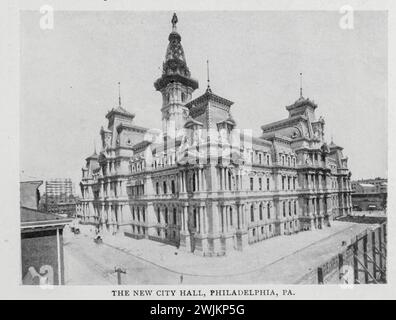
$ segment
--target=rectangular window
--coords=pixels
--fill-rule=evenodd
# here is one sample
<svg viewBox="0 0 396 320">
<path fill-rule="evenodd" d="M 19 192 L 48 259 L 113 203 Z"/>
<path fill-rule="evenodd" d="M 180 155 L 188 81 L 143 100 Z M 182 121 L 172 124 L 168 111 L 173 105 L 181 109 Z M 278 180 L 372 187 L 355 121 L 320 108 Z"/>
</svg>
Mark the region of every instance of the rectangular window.
<svg viewBox="0 0 396 320">
<path fill-rule="evenodd" d="M 253 191 L 254 184 L 252 183 L 254 182 L 252 176 L 250 179 L 250 190 Z"/>
<path fill-rule="evenodd" d="M 282 190 L 286 189 L 285 188 L 285 178 L 286 177 L 282 176 Z"/>
<path fill-rule="evenodd" d="M 287 178 L 288 184 L 288 190 L 290 190 L 290 177 Z"/>
<path fill-rule="evenodd" d="M 259 178 L 259 189 L 261 192 L 262 188 L 262 178 Z"/>
<path fill-rule="evenodd" d="M 267 178 L 267 190 L 270 190 L 270 180 L 271 179 Z"/>
</svg>

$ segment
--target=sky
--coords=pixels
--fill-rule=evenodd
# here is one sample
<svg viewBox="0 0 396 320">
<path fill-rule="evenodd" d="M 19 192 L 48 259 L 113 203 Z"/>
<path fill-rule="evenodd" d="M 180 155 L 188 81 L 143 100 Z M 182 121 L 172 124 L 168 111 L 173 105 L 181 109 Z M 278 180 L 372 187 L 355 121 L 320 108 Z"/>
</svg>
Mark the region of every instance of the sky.
<svg viewBox="0 0 396 320">
<path fill-rule="evenodd" d="M 182 11 L 178 13 L 178 31 L 181 35 L 187 63 L 193 77 L 199 81 L 200 86 L 192 96 L 198 97 L 206 88 L 206 59 L 210 60 L 210 84 L 213 92 L 235 102 L 230 110 L 240 129 L 251 129 L 259 136 L 261 125 L 286 118 L 288 114 L 285 108 L 299 97 L 299 73 L 303 72 L 303 95 L 318 103 L 316 114 L 325 118 L 325 139 L 344 147 L 344 155 L 348 156 L 352 179 L 387 176 L 387 12 L 377 11 L 355 12 L 353 29 L 341 29 L 339 23 L 342 15 L 337 11 L 243 11 L 220 11 L 192 12 Z M 118 104 L 118 82 L 121 82 L 122 107 L 136 114 L 134 124 L 150 128 L 161 128 L 161 94 L 155 91 L 153 83 L 160 76 L 171 27 L 172 12 L 78 11 L 54 11 L 54 29 L 41 30 L 39 21 L 42 15 L 37 11 L 25 11 L 21 13 L 20 68 L 20 170 L 22 179 L 72 178 L 77 187 L 81 177 L 81 169 L 94 148 L 100 149 L 100 128 L 107 125 L 106 113 Z"/>
</svg>

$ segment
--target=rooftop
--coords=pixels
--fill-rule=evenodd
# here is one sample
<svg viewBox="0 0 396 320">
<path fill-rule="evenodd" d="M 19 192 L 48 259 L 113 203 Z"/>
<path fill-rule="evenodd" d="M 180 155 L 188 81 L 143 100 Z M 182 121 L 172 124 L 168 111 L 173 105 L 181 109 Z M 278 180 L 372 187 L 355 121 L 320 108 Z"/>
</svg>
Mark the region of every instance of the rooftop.
<svg viewBox="0 0 396 320">
<path fill-rule="evenodd" d="M 25 207 L 20 208 L 21 229 L 40 227 L 47 226 L 58 226 L 60 227 L 72 221 L 72 219 L 63 218 L 63 217 L 51 214 L 37 210 Z"/>
</svg>

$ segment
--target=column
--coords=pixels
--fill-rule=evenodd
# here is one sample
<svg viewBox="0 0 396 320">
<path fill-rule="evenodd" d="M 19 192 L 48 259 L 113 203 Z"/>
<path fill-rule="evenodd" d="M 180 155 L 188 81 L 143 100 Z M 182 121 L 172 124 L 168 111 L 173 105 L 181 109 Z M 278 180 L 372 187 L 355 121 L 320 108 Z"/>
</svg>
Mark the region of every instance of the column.
<svg viewBox="0 0 396 320">
<path fill-rule="evenodd" d="M 242 229 L 241 226 L 241 214 L 240 212 L 241 208 L 241 204 L 237 204 L 237 228 L 238 230 Z"/>
<path fill-rule="evenodd" d="M 186 223 L 185 221 L 186 219 L 184 211 L 184 207 L 182 205 L 180 208 L 180 219 L 181 231 L 184 232 L 186 231 Z"/>
<path fill-rule="evenodd" d="M 220 227 L 221 233 L 224 233 L 225 231 L 225 224 L 224 211 L 224 207 L 222 204 L 220 207 L 220 213 L 219 217 L 220 223 Z"/>
<path fill-rule="evenodd" d="M 203 207 L 204 217 L 204 222 L 205 234 L 208 234 L 209 232 L 209 226 L 208 215 L 207 213 L 208 211 L 206 206 Z"/>
<path fill-rule="evenodd" d="M 106 221 L 106 212 L 105 205 L 103 202 L 102 205 L 101 220 L 102 228 L 105 229 Z"/>
<path fill-rule="evenodd" d="M 206 180 L 205 173 L 205 169 L 202 168 L 201 171 L 201 177 L 202 181 L 201 188 L 202 191 L 206 191 Z"/>
</svg>

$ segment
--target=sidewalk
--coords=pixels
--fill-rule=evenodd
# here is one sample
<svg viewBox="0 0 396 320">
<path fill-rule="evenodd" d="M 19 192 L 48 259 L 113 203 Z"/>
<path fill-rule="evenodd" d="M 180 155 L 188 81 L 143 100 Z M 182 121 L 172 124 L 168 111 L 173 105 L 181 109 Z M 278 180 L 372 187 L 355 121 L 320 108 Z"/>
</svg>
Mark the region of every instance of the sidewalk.
<svg viewBox="0 0 396 320">
<path fill-rule="evenodd" d="M 334 221 L 331 228 L 304 232 L 289 236 L 280 236 L 265 240 L 250 246 L 242 251 L 233 251 L 222 257 L 203 257 L 179 250 L 175 247 L 146 239 L 138 240 L 123 237 L 103 236 L 104 245 L 114 248 L 141 260 L 155 265 L 171 272 L 192 276 L 215 277 L 227 277 L 240 276 L 259 271 L 273 264 L 281 261 L 303 250 L 309 249 L 314 251 L 315 255 L 310 258 L 310 267 L 314 267 L 333 255 L 340 251 L 342 241 L 349 242 L 352 237 L 371 226 L 369 225 Z M 326 242 L 326 246 L 321 250 L 321 242 Z"/>
</svg>

